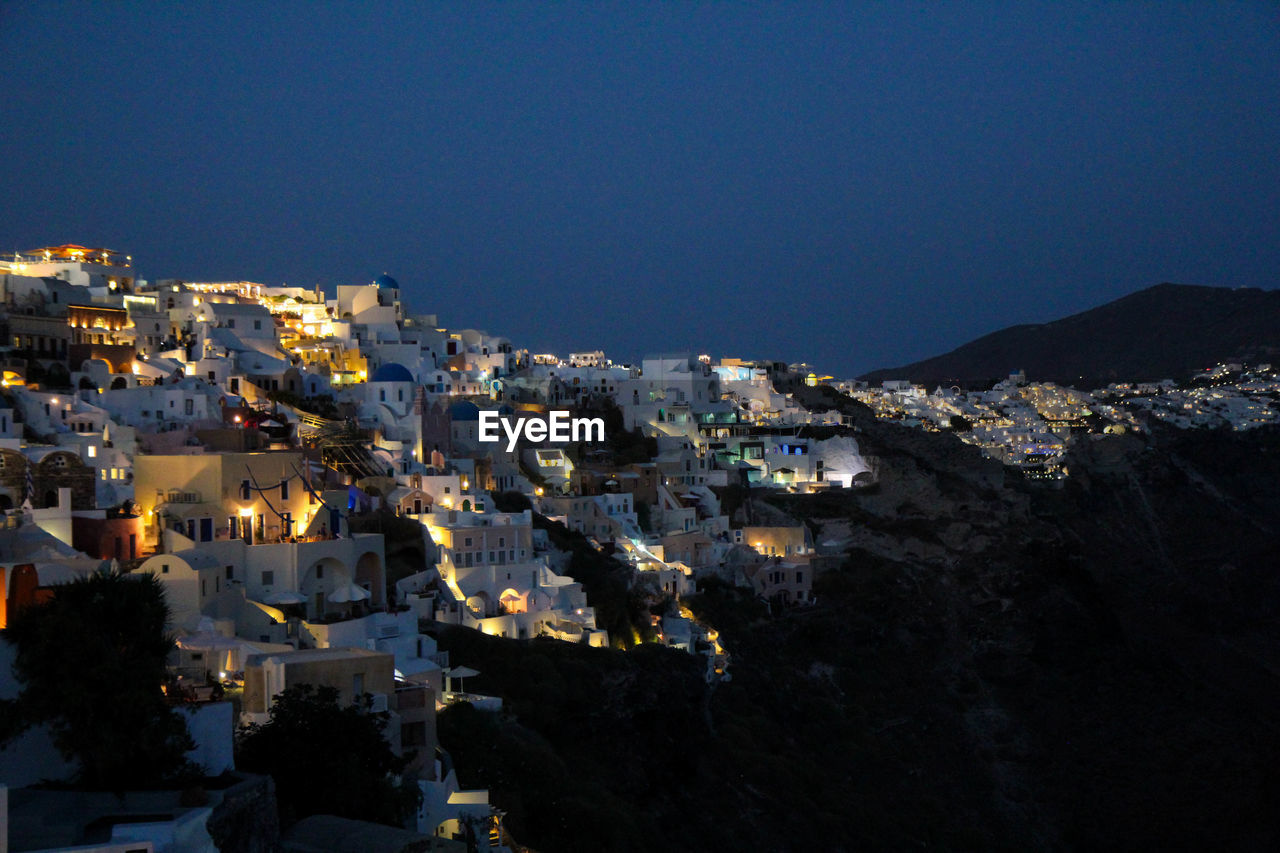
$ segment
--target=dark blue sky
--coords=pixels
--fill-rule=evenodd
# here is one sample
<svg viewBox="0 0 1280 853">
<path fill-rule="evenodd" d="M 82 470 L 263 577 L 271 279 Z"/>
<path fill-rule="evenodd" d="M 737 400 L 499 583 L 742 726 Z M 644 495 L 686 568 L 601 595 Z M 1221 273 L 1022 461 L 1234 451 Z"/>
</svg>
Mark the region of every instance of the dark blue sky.
<svg viewBox="0 0 1280 853">
<path fill-rule="evenodd" d="M 841 376 L 933 355 L 1000 327 L 1070 314 L 1160 281 L 1275 288 L 1280 270 L 1280 7 L 1273 3 L 1125 4 L 402 4 L 58 4 L 0 3 L 3 203 L 0 207 L 0 251 L 71 241 L 132 252 L 142 276 L 329 285 L 367 281 L 384 270 L 399 278 L 412 306 L 454 327 L 480 326 L 538 351 L 602 348 L 621 361 L 661 348 L 808 361 Z"/>
</svg>

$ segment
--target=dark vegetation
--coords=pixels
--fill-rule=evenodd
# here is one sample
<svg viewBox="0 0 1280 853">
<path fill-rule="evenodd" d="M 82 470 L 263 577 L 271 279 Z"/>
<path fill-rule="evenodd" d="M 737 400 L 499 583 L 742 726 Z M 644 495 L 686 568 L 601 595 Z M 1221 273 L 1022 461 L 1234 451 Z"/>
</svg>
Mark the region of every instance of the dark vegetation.
<svg viewBox="0 0 1280 853">
<path fill-rule="evenodd" d="M 312 814 L 326 814 L 399 826 L 416 811 L 420 795 L 415 783 L 394 781 L 412 757 L 396 757 L 383 735 L 388 715 L 370 712 L 370 696 L 365 693 L 363 705 L 339 706 L 337 689 L 303 684 L 288 688 L 276 698 L 267 723 L 240 728 L 237 738 L 237 769 L 273 776 L 281 821 L 284 827 Z"/>
<path fill-rule="evenodd" d="M 55 361 L 49 362 L 47 366 L 29 357 L 25 374 L 27 382 L 36 383 L 46 390 L 71 390 L 71 378 L 69 369 L 65 364 Z"/>
<path fill-rule="evenodd" d="M 527 496 L 522 493 L 514 491 L 506 492 L 490 492 L 490 498 L 496 512 L 517 513 L 533 508 Z"/>
<path fill-rule="evenodd" d="M 1116 381 L 1157 381 L 1164 378 L 1185 379 L 1195 370 L 1207 368 L 1221 361 L 1274 362 L 1280 354 L 1280 291 L 1160 284 L 1090 310 L 1048 323 L 1014 326 L 977 339 L 943 355 L 897 368 L 877 370 L 862 378 L 874 381 L 905 378 L 928 385 L 961 383 L 976 387 L 1008 375 L 1012 370 L 1025 369 L 1028 379 L 1099 387 Z"/>
<path fill-rule="evenodd" d="M 583 416 L 592 417 L 598 416 L 604 419 L 606 442 L 604 447 L 599 449 L 604 451 L 604 460 L 615 465 L 641 464 L 651 462 L 657 454 L 657 439 L 651 436 L 644 436 L 640 429 L 625 430 L 622 410 L 608 398 L 602 398 L 594 401 L 595 405 L 581 409 Z"/>
<path fill-rule="evenodd" d="M 152 575 L 129 576 L 97 573 L 55 587 L 51 599 L 13 613 L 3 636 L 17 648 L 14 672 L 22 688 L 17 699 L 4 703 L 0 739 L 16 734 L 29 725 L 47 723 L 58 750 L 79 768 L 74 784 L 85 789 L 120 791 L 186 784 L 202 775 L 185 757 L 193 745 L 184 720 L 168 703 L 161 687 L 166 680 L 165 662 L 174 641 L 164 632 L 168 612 L 160 582 Z"/>
<path fill-rule="evenodd" d="M 468 689 L 504 696 L 504 714 L 483 713 L 463 703 L 442 711 L 437 725 L 442 744 L 451 750 L 461 780 L 490 787 L 491 798 L 508 812 L 508 825 L 516 838 L 541 850 L 574 851 L 689 850 L 685 820 L 695 804 L 688 799 L 687 776 L 696 773 L 710 741 L 703 711 L 707 690 L 690 655 L 650 644 L 625 652 L 543 640 L 522 641 L 504 640 L 449 626 L 438 637 L 440 648 L 482 672 L 468 683 Z"/>
<path fill-rule="evenodd" d="M 687 603 L 721 631 L 733 679 L 712 688 L 668 650 L 639 648 L 624 653 L 545 643 L 518 643 L 449 630 L 440 643 L 485 673 L 475 688 L 505 696 L 510 716 L 492 717 L 463 708 L 445 713 L 440 731 L 469 784 L 489 784 L 520 840 L 540 849 L 724 850 L 729 849 L 1274 849 L 1279 845 L 1280 725 L 1273 711 L 1280 698 L 1280 432 L 1173 432 L 1083 440 L 1069 462 L 1073 476 L 1058 490 L 1008 477 L 951 435 L 923 433 L 865 419 L 850 405 L 863 447 L 877 459 L 877 488 L 781 498 L 776 503 L 796 517 L 827 525 L 850 521 L 850 546 L 843 566 L 816 579 L 817 606 L 770 617 L 749 595 L 709 582 Z"/>
</svg>

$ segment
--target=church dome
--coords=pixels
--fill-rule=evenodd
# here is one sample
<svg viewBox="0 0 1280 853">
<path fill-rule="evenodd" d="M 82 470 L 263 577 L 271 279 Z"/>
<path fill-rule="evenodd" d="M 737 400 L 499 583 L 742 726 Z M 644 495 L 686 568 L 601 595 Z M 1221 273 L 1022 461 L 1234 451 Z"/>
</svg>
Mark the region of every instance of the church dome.
<svg viewBox="0 0 1280 853">
<path fill-rule="evenodd" d="M 381 365 L 373 374 L 369 382 L 414 382 L 413 376 L 409 370 L 399 363 L 390 362 Z"/>
<path fill-rule="evenodd" d="M 374 279 L 373 285 L 380 288 L 399 289 L 399 285 L 396 279 L 385 273 Z"/>
<path fill-rule="evenodd" d="M 449 407 L 449 416 L 451 421 L 474 421 L 479 420 L 479 408 L 473 403 L 469 401 L 461 401 L 454 404 Z"/>
</svg>

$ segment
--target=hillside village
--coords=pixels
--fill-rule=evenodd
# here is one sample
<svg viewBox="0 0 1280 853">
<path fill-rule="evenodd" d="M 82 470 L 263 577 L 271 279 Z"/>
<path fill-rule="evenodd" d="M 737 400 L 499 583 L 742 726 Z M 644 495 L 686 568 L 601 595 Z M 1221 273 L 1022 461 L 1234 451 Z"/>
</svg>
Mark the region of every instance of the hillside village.
<svg viewBox="0 0 1280 853">
<path fill-rule="evenodd" d="M 814 576 L 843 559 L 845 542 L 740 496 L 769 491 L 800 494 L 875 486 L 878 460 L 863 454 L 849 413 L 799 402 L 800 390 L 828 384 L 887 420 L 956 436 L 1032 479 L 1061 481 L 1070 443 L 1164 425 L 1242 430 L 1277 422 L 1280 379 L 1270 366 L 1220 365 L 1188 380 L 1080 391 L 1013 375 L 988 390 L 926 389 L 903 379 L 876 386 L 818 375 L 810 366 L 663 352 L 623 365 L 598 352 L 534 354 L 498 334 L 443 326 L 435 315 L 414 313 L 399 283 L 389 275 L 325 291 L 245 282 L 146 281 L 136 275 L 132 257 L 107 249 L 62 245 L 20 253 L 0 262 L 4 364 L 0 387 L 0 627 L 71 579 L 109 571 L 154 576 L 165 590 L 176 648 L 170 659 L 175 699 L 189 710 L 196 759 L 211 778 L 232 770 L 235 727 L 266 722 L 280 693 L 300 683 L 333 687 L 345 705 L 367 694 L 421 796 L 412 832 L 438 840 L 437 849 L 514 849 L 500 809 L 458 775 L 436 736 L 436 713 L 456 703 L 501 711 L 502 698 L 465 689 L 479 672 L 438 647 L 435 629 L 454 625 L 497 637 L 623 648 L 650 641 L 689 652 L 710 684 L 732 678 L 732 651 L 681 602 L 705 579 L 716 578 L 782 611 L 812 602 Z M 51 765 L 48 735 L 35 728 L 1 752 L 11 850 L 61 850 L 89 842 L 84 826 L 23 789 L 72 770 Z M 95 842 L 101 851 L 216 849 L 175 842 L 228 801 L 198 807 L 137 810 L 154 818 Z M 605 621 L 575 565 L 570 539 L 617 567 L 644 606 L 643 625 Z M 485 441 L 482 414 L 494 413 L 513 422 L 545 420 L 556 409 L 605 421 L 604 441 Z M 17 695 L 8 646 L 0 641 L 0 699 Z"/>
<path fill-rule="evenodd" d="M 876 388 L 863 381 L 836 382 L 835 387 L 873 410 L 878 418 L 930 431 L 951 430 L 964 442 L 979 447 L 984 455 L 1021 470 L 1029 479 L 1061 480 L 1070 474 L 1064 463 L 1069 442 L 1093 436 L 1148 431 L 1154 422 L 1181 429 L 1216 428 L 1244 431 L 1280 423 L 1280 373 L 1268 364 L 1220 363 L 1179 381 L 1168 379 L 1153 383 L 1113 383 L 1104 388 L 1083 391 L 1049 382 L 1029 381 L 1024 371 L 1017 371 L 986 389 L 936 388 L 932 391 L 906 380 L 885 380 Z"/>
</svg>

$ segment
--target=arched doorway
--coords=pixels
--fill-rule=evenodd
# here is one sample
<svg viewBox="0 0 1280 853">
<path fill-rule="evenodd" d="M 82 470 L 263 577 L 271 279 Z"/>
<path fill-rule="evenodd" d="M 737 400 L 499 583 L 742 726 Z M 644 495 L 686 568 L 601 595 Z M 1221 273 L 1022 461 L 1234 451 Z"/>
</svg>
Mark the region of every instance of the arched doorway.
<svg viewBox="0 0 1280 853">
<path fill-rule="evenodd" d="M 466 601 L 466 605 L 475 617 L 482 618 L 493 615 L 493 606 L 492 601 L 488 593 L 483 590 L 467 597 Z"/>
<path fill-rule="evenodd" d="M 298 590 L 306 599 L 305 607 L 308 619 L 321 619 L 327 613 L 338 609 L 327 602 L 327 596 L 330 591 L 349 583 L 350 579 L 343 563 L 335 558 L 327 557 L 319 560 L 306 570 L 301 579 Z"/>
<path fill-rule="evenodd" d="M 526 598 L 513 588 L 508 588 L 502 592 L 499 598 L 499 603 L 504 613 L 510 614 L 526 612 Z"/>
<path fill-rule="evenodd" d="M 381 558 L 375 552 L 366 552 L 357 560 L 355 575 L 355 584 L 370 592 L 369 602 L 371 606 L 382 606 L 385 600 L 385 580 Z"/>
</svg>

